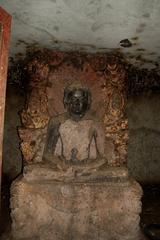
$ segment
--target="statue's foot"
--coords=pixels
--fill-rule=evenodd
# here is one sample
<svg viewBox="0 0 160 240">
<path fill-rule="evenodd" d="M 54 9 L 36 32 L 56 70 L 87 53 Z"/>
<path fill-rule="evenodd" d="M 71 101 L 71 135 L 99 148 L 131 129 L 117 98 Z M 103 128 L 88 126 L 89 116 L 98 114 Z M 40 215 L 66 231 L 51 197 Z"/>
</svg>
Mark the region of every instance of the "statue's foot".
<svg viewBox="0 0 160 240">
<path fill-rule="evenodd" d="M 65 168 L 60 169 L 57 165 L 49 164 L 43 164 L 43 163 L 28 165 L 24 167 L 23 175 L 26 180 L 29 181 L 49 181 L 53 180 L 57 181 L 76 182 L 100 182 L 104 181 L 119 182 L 123 182 L 128 180 L 128 172 L 127 168 L 121 167 L 110 167 L 106 166 L 105 161 L 105 159 L 102 159 L 102 160 L 98 162 L 81 165 L 65 166 Z"/>
<path fill-rule="evenodd" d="M 71 181 L 75 179 L 76 177 L 77 170 L 75 167 L 69 166 L 71 167 L 63 166 L 59 166 L 48 163 L 49 164 L 38 163 L 40 164 L 34 164 L 25 166 L 23 172 L 23 177 L 28 181 L 49 181 L 53 180 L 58 181 Z"/>
<path fill-rule="evenodd" d="M 52 180 L 57 179 L 61 177 L 62 174 L 63 176 L 63 171 L 59 171 L 58 167 L 56 165 L 52 164 L 46 164 L 41 163 L 37 164 L 34 164 L 25 166 L 23 172 L 23 174 L 24 178 L 28 181 L 35 181 L 48 180 Z"/>
<path fill-rule="evenodd" d="M 89 172 L 88 169 L 84 169 L 84 171 L 79 172 L 77 171 L 75 179 L 75 181 L 85 182 L 100 182 L 104 181 L 111 182 L 123 182 L 127 181 L 129 177 L 127 168 L 123 167 L 109 167 L 102 170 L 96 169 L 89 169 Z"/>
</svg>

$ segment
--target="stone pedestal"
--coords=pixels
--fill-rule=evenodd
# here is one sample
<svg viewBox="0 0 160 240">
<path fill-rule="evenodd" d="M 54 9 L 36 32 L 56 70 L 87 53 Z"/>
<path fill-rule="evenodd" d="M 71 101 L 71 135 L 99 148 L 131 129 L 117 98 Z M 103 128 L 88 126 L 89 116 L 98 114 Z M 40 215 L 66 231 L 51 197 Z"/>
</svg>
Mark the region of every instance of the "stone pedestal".
<svg viewBox="0 0 160 240">
<path fill-rule="evenodd" d="M 142 190 L 138 183 L 130 179 L 122 182 L 105 181 L 90 183 L 69 183 L 54 181 L 27 181 L 23 176 L 14 181 L 11 188 L 11 204 L 12 226 L 12 233 L 15 240 L 23 239 L 56 240 L 140 240 L 140 234 L 139 223 L 140 219 L 139 215 L 141 211 L 141 200 Z"/>
</svg>

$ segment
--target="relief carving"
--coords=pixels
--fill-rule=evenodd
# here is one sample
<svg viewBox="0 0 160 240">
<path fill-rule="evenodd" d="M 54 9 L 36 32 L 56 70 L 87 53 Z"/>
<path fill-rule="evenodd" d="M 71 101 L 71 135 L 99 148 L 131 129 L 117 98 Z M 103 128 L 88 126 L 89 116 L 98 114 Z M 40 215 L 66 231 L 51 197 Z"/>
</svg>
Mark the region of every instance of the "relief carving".
<svg viewBox="0 0 160 240">
<path fill-rule="evenodd" d="M 42 161 L 42 152 L 38 150 L 38 145 L 42 150 L 44 146 L 44 137 L 46 133 L 46 128 L 50 118 L 64 112 L 65 111 L 62 104 L 63 92 L 64 88 L 70 83 L 79 80 L 90 87 L 93 96 L 92 107 L 91 111 L 93 115 L 98 113 L 99 116 L 95 115 L 95 118 L 103 120 L 107 144 L 111 146 L 107 156 L 112 156 L 108 162 L 109 166 L 121 166 L 126 164 L 127 145 L 128 135 L 128 123 L 124 116 L 124 112 L 126 104 L 126 90 L 125 92 L 126 74 L 123 65 L 117 57 L 104 54 L 91 55 L 87 54 L 71 53 L 53 52 L 51 55 L 51 51 L 44 52 L 40 52 L 28 62 L 28 67 L 27 65 L 29 79 L 26 105 L 21 114 L 22 123 L 23 125 L 20 131 L 22 153 L 25 161 L 31 163 Z M 28 135 L 32 139 L 38 138 L 35 145 L 30 142 Z M 64 82 L 66 78 L 70 78 L 71 81 Z M 98 103 L 102 106 L 100 109 Z"/>
</svg>

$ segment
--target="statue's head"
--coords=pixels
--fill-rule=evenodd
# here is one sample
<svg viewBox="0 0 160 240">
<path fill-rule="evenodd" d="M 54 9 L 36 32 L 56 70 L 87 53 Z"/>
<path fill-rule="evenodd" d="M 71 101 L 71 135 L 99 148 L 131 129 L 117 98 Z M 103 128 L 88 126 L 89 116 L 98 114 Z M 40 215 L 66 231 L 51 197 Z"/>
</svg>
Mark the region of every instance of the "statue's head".
<svg viewBox="0 0 160 240">
<path fill-rule="evenodd" d="M 86 113 L 89 109 L 91 104 L 91 94 L 88 88 L 82 85 L 82 84 L 78 82 L 79 83 L 74 83 L 65 88 L 64 92 L 64 96 L 63 103 L 64 101 L 64 106 L 67 110 L 70 116 L 75 120 L 80 120 Z"/>
</svg>

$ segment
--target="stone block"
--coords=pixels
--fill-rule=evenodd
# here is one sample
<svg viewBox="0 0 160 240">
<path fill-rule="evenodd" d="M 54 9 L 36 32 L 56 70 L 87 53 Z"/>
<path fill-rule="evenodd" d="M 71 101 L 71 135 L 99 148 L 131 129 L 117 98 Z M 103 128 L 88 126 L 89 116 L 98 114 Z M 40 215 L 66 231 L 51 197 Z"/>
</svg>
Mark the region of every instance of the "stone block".
<svg viewBox="0 0 160 240">
<path fill-rule="evenodd" d="M 104 182 L 85 183 L 49 181 L 26 181 L 24 177 L 20 177 L 13 182 L 11 189 L 11 204 L 12 226 L 12 232 L 14 239 L 18 240 L 22 239 L 57 240 L 120 240 L 136 240 L 140 239 L 140 232 L 139 223 L 140 219 L 139 215 L 141 211 L 141 200 L 142 190 L 138 183 L 130 179 L 124 182 L 102 181 Z"/>
</svg>

